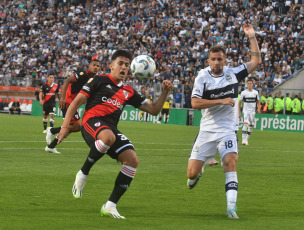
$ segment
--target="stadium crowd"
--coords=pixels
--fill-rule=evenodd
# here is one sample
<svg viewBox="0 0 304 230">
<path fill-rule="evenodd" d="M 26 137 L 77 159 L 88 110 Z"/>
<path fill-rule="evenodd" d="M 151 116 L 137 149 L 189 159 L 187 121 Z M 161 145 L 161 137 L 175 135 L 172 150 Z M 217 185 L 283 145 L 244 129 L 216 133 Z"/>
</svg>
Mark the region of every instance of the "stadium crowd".
<svg viewBox="0 0 304 230">
<path fill-rule="evenodd" d="M 101 74 L 110 73 L 107 68 L 112 52 L 119 48 L 127 49 L 136 55 L 147 54 L 154 58 L 157 64 L 157 70 L 154 76 L 146 82 L 139 84 L 136 79 L 128 76 L 127 83 L 144 93 L 148 89 L 151 93 L 157 85 L 165 79 L 171 79 L 176 89 L 174 96 L 183 84 L 184 102 L 184 107 L 190 107 L 190 96 L 195 77 L 199 70 L 207 66 L 207 56 L 209 47 L 218 44 L 223 45 L 226 49 L 228 66 L 237 66 L 250 60 L 249 43 L 242 30 L 242 24 L 251 23 L 255 29 L 262 55 L 262 62 L 251 76 L 255 78 L 255 86 L 267 92 L 276 85 L 281 83 L 303 67 L 304 13 L 304 0 L 282 0 L 276 1 L 264 0 L 241 0 L 237 1 L 225 0 L 201 1 L 197 0 L 147 1 L 139 0 L 129 1 L 117 0 L 113 1 L 91 0 L 48 0 L 37 1 L 3 0 L 0 4 L 0 85 L 36 87 L 45 82 L 48 72 L 55 71 L 57 77 L 55 81 L 60 84 L 76 70 L 87 68 L 89 58 L 98 53 L 101 64 Z"/>
</svg>

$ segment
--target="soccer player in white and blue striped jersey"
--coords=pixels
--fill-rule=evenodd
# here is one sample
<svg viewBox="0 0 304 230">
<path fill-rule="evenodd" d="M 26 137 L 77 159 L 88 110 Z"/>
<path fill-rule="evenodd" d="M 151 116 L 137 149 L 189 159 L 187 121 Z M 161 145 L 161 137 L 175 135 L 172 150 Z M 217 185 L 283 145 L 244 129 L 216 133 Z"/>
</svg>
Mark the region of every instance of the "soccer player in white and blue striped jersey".
<svg viewBox="0 0 304 230">
<path fill-rule="evenodd" d="M 205 164 L 215 155 L 217 150 L 220 155 L 226 178 L 225 186 L 227 199 L 227 217 L 234 219 L 238 219 L 236 212 L 236 206 L 238 183 L 236 168 L 238 157 L 238 145 L 235 130 L 236 119 L 238 119 L 238 86 L 241 81 L 256 69 L 261 60 L 261 56 L 253 27 L 249 24 L 245 24 L 242 28 L 250 43 L 251 49 L 251 59 L 250 61 L 235 68 L 230 68 L 226 67 L 226 60 L 225 49 L 221 46 L 210 47 L 208 59 L 209 66 L 199 72 L 195 80 L 191 103 L 194 109 L 200 109 L 202 113 L 202 117 L 200 125 L 200 130 L 195 142 L 189 159 L 187 172 L 188 180 L 187 185 L 191 190 L 196 185 L 203 173 Z"/>
</svg>

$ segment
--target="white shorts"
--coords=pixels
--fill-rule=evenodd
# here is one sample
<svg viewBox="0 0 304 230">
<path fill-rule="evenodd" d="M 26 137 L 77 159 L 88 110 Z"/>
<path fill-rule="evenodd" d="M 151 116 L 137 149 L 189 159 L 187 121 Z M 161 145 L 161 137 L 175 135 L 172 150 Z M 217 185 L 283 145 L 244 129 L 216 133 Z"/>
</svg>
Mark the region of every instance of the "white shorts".
<svg viewBox="0 0 304 230">
<path fill-rule="evenodd" d="M 255 123 L 255 114 L 254 112 L 248 113 L 244 112 L 244 116 L 243 114 L 244 119 L 244 123 L 248 123 L 250 125 L 254 125 Z"/>
<path fill-rule="evenodd" d="M 238 153 L 238 144 L 237 137 L 236 133 L 232 131 L 228 133 L 215 133 L 200 131 L 194 143 L 191 154 L 190 159 L 200 160 L 205 162 L 209 159 L 214 157 L 218 149 L 221 159 L 222 160 L 224 156 L 228 153 L 233 152 Z"/>
</svg>

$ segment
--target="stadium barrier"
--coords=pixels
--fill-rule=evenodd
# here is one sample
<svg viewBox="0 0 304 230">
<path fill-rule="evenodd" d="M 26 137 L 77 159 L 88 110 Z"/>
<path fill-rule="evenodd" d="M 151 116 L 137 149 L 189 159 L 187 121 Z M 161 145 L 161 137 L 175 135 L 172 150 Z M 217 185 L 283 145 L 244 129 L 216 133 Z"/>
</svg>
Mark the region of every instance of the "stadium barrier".
<svg viewBox="0 0 304 230">
<path fill-rule="evenodd" d="M 304 132 L 304 116 L 294 115 L 265 114 L 256 114 L 256 122 L 254 128 L 257 130 L 286 131 L 287 132 Z M 200 126 L 200 120 L 202 116 L 200 110 L 186 109 L 176 109 L 172 108 L 169 119 L 168 124 L 183 125 L 187 125 Z M 126 106 L 119 120 L 127 121 L 131 121 L 140 122 L 140 110 L 135 108 L 131 106 Z M 33 101 L 32 111 L 31 115 L 36 116 L 43 116 L 42 107 L 38 101 Z M 144 114 L 142 122 L 156 123 L 159 119 L 159 115 L 157 116 L 148 115 Z M 55 117 L 62 117 L 62 113 L 58 106 L 57 102 L 56 107 Z M 78 113 L 82 116 L 84 112 L 85 106 L 84 104 L 78 109 Z M 242 120 L 240 122 L 242 125 Z M 164 121 L 161 122 L 164 123 Z"/>
</svg>

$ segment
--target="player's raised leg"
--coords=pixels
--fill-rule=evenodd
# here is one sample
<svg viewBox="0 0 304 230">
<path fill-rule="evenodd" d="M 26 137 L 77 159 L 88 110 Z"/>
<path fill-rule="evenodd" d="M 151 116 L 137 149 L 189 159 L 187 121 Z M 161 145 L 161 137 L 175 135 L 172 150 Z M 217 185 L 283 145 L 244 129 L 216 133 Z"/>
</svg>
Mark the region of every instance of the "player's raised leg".
<svg viewBox="0 0 304 230">
<path fill-rule="evenodd" d="M 204 171 L 205 166 L 204 161 L 194 159 L 190 159 L 188 163 L 187 175 L 188 177 L 187 183 L 187 187 L 190 189 L 192 189 L 196 186 L 202 175 Z"/>
</svg>

